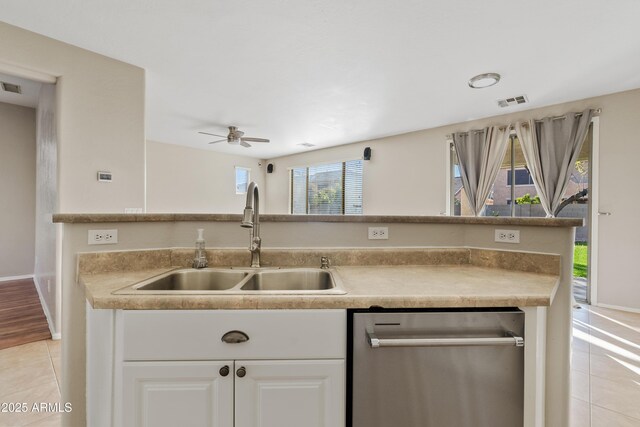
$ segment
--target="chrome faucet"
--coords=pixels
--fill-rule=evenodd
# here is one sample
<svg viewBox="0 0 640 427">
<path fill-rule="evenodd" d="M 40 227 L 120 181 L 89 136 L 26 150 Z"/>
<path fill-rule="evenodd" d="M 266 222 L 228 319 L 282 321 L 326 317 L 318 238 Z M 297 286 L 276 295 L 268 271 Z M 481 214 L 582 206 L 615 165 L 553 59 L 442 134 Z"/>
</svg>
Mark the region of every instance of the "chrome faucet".
<svg viewBox="0 0 640 427">
<path fill-rule="evenodd" d="M 251 253 L 251 267 L 260 267 L 260 260 L 261 242 L 260 233 L 259 210 L 259 191 L 256 182 L 252 182 L 248 185 L 247 192 L 246 206 L 244 210 L 243 219 L 240 226 L 246 228 L 251 228 L 250 241 L 249 249 Z"/>
</svg>

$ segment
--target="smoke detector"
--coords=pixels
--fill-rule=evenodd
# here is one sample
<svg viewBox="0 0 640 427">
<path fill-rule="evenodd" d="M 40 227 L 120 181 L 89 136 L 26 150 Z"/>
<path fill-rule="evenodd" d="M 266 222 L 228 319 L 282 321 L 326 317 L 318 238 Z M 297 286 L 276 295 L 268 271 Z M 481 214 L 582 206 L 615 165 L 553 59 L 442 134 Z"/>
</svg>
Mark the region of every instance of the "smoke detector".
<svg viewBox="0 0 640 427">
<path fill-rule="evenodd" d="M 528 103 L 528 99 L 527 99 L 526 95 L 519 95 L 521 96 L 516 96 L 504 99 L 501 99 L 497 101 L 497 102 L 499 106 L 504 108 L 505 107 L 514 106 L 522 104 Z"/>
<path fill-rule="evenodd" d="M 0 82 L 1 88 L 2 86 L 3 91 L 19 94 L 21 94 L 22 93 L 20 85 L 13 84 L 5 82 Z"/>
</svg>

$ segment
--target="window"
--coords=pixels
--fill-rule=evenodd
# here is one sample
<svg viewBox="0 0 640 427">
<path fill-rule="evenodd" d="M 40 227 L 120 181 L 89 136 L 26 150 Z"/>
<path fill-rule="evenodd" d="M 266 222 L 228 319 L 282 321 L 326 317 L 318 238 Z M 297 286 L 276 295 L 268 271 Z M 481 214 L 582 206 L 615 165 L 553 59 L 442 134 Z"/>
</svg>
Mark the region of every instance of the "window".
<svg viewBox="0 0 640 427">
<path fill-rule="evenodd" d="M 349 161 L 296 168 L 290 170 L 291 188 L 290 213 L 295 214 L 323 214 L 327 215 L 354 214 L 362 214 L 362 177 L 363 167 L 362 160 Z"/>
<path fill-rule="evenodd" d="M 481 216 L 543 217 L 547 215 L 536 199 L 537 193 L 532 177 L 526 165 L 526 161 L 516 134 L 512 135 L 506 154 Z M 590 156 L 593 133 L 593 129 L 591 125 L 588 132 L 569 182 L 564 198 L 570 197 L 579 191 L 588 188 L 588 160 Z M 451 209 L 452 215 L 474 215 L 473 210 L 470 206 L 463 188 L 460 176 L 457 156 L 451 142 L 451 161 L 450 165 L 451 181 Z M 577 203 L 584 202 L 584 198 Z"/>
<path fill-rule="evenodd" d="M 235 167 L 235 188 L 236 194 L 246 194 L 249 182 L 250 182 L 250 169 L 242 167 Z"/>
<path fill-rule="evenodd" d="M 515 186 L 522 185 L 535 185 L 528 169 L 524 168 L 515 169 Z M 507 173 L 507 186 L 511 186 L 512 182 L 512 177 L 511 173 Z"/>
</svg>

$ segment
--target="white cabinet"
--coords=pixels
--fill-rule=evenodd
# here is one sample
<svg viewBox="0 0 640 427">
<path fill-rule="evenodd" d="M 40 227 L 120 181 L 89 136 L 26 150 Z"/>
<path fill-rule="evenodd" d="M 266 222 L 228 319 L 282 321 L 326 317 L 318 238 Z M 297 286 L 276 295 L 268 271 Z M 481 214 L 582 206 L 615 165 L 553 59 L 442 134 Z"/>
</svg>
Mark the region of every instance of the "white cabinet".
<svg viewBox="0 0 640 427">
<path fill-rule="evenodd" d="M 236 370 L 244 368 L 247 372 L 244 377 L 235 376 L 235 427 L 335 427 L 345 425 L 344 360 L 299 360 L 297 361 L 236 361 Z"/>
<path fill-rule="evenodd" d="M 166 427 L 343 427 L 345 423 L 345 406 L 346 310 L 153 310 L 149 311 L 95 310 L 88 308 L 88 353 L 91 357 L 87 372 L 88 425 L 95 427 Z M 239 330 L 249 339 L 233 343 L 221 338 Z"/>
<path fill-rule="evenodd" d="M 233 427 L 233 361 L 217 361 L 215 362 L 128 362 L 123 364 L 122 371 L 122 426 L 127 427 Z"/>
<path fill-rule="evenodd" d="M 205 362 L 125 362 L 122 369 L 122 427 L 317 427 L 335 427 L 344 425 L 344 368 L 344 360 L 280 360 L 276 361 L 234 361 L 227 361 Z"/>
</svg>

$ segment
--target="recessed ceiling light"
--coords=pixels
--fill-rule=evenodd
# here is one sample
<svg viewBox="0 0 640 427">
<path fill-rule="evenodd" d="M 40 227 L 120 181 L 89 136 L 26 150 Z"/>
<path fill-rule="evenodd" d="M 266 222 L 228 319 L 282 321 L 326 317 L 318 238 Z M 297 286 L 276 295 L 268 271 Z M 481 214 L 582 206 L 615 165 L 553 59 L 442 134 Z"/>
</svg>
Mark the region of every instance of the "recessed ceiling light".
<svg viewBox="0 0 640 427">
<path fill-rule="evenodd" d="M 296 145 L 301 146 L 308 148 L 314 147 L 316 145 L 314 144 L 308 143 L 304 142 L 306 143 L 300 143 Z"/>
<path fill-rule="evenodd" d="M 471 78 L 468 83 L 469 87 L 474 88 L 484 88 L 492 86 L 496 84 L 500 81 L 500 75 L 496 73 L 484 73 Z"/>
</svg>

